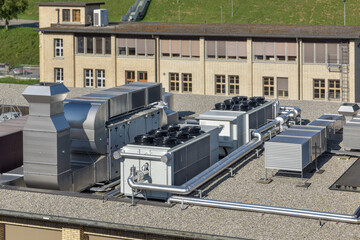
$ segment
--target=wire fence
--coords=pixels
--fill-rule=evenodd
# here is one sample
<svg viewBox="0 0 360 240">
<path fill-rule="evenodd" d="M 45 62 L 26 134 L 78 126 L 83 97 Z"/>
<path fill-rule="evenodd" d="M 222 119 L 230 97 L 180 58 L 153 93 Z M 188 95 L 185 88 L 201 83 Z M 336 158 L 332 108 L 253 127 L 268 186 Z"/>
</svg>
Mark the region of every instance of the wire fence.
<svg viewBox="0 0 360 240">
<path fill-rule="evenodd" d="M 0 68 L 0 77 L 12 77 L 18 79 L 40 79 L 40 70 L 39 66 L 29 65 L 25 65 L 23 66 L 19 66 L 11 69 L 7 68 Z"/>
</svg>

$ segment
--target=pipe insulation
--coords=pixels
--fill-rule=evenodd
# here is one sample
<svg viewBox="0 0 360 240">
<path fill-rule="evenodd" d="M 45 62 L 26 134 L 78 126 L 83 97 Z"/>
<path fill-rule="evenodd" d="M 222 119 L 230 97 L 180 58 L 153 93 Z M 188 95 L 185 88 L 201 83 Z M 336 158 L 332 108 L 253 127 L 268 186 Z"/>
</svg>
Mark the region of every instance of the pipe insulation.
<svg viewBox="0 0 360 240">
<path fill-rule="evenodd" d="M 358 224 L 360 223 L 359 214 L 360 206 L 353 215 L 341 214 L 308 210 L 289 208 L 263 205 L 234 202 L 216 200 L 196 198 L 187 197 L 179 196 L 173 196 L 168 199 L 168 203 L 176 203 L 194 205 L 208 207 L 227 209 L 243 211 L 247 211 L 265 213 L 298 217 L 315 219 L 349 223 Z"/>
</svg>

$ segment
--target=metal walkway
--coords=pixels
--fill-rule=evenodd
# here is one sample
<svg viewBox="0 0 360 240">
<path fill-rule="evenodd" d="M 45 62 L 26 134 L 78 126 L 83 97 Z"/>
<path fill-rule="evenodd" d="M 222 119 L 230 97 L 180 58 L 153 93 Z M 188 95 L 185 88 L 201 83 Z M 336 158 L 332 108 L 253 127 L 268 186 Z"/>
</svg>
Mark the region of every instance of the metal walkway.
<svg viewBox="0 0 360 240">
<path fill-rule="evenodd" d="M 335 183 L 331 185 L 329 189 L 334 190 L 349 191 L 356 192 L 360 192 L 360 159 L 358 159 L 353 165 L 349 167 L 339 179 L 337 179 Z"/>
</svg>

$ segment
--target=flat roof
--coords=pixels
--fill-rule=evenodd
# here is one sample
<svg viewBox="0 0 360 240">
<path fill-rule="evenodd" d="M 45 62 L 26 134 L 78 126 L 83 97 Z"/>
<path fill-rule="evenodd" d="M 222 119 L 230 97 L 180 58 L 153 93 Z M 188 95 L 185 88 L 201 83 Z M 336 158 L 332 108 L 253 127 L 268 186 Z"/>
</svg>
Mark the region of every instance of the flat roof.
<svg viewBox="0 0 360 240">
<path fill-rule="evenodd" d="M 91 33 L 104 34 L 149 35 L 169 36 L 220 37 L 263 37 L 286 38 L 306 38 L 339 39 L 356 39 L 360 38 L 360 26 L 321 25 L 293 25 L 239 24 L 217 24 L 195 23 L 172 23 L 138 22 L 113 22 L 106 26 L 102 27 L 65 25 L 53 25 L 50 27 L 38 29 L 39 31 L 57 33 Z"/>
<path fill-rule="evenodd" d="M 37 2 L 36 5 L 43 6 L 54 6 L 75 7 L 83 7 L 93 5 L 102 5 L 106 3 L 104 2 Z"/>
</svg>

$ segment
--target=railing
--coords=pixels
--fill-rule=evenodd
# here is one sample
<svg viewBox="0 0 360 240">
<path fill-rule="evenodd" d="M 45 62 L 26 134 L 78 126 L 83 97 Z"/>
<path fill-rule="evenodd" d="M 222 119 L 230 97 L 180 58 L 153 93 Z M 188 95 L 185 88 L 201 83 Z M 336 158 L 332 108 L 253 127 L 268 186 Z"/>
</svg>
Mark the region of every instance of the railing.
<svg viewBox="0 0 360 240">
<path fill-rule="evenodd" d="M 137 0 L 134 5 L 131 6 L 128 11 L 127 14 L 122 16 L 122 21 L 136 21 L 142 19 L 144 16 L 148 6 L 149 5 L 151 0 Z"/>
</svg>

